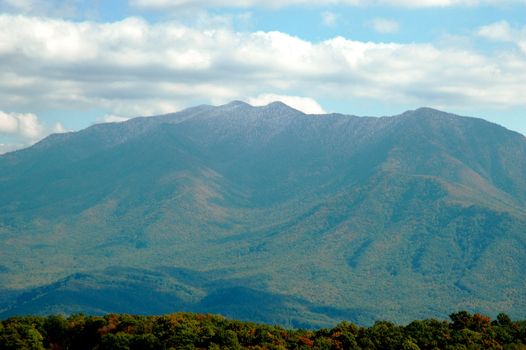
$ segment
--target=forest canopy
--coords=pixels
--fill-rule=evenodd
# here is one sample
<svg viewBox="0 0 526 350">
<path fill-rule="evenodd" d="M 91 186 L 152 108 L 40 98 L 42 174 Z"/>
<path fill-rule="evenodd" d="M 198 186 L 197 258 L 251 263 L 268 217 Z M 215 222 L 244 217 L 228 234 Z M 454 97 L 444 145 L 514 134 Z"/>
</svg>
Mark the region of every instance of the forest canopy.
<svg viewBox="0 0 526 350">
<path fill-rule="evenodd" d="M 513 321 L 505 314 L 500 314 L 494 321 L 486 316 L 461 311 L 450 315 L 450 321 L 442 321 L 434 319 L 416 320 L 404 326 L 385 321 L 378 321 L 370 327 L 362 327 L 343 321 L 331 329 L 306 330 L 300 329 L 286 329 L 281 327 L 226 319 L 222 316 L 186 313 L 178 313 L 161 316 L 136 316 L 124 314 L 110 314 L 103 316 L 89 316 L 78 314 L 69 316 L 55 315 L 45 317 L 29 316 L 9 318 L 0 322 L 0 349 L 205 349 L 412 349 L 526 349 L 526 321 Z"/>
</svg>

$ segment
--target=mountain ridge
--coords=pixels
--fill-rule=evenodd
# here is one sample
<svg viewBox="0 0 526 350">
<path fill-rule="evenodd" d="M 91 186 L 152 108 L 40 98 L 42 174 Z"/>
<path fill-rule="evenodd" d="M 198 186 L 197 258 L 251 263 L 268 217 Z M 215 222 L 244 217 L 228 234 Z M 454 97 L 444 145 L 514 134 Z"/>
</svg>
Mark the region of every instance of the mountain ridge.
<svg viewBox="0 0 526 350">
<path fill-rule="evenodd" d="M 145 288 L 133 282 L 139 275 L 126 272 L 128 267 L 154 272 L 164 265 L 199 273 L 223 270 L 224 278 L 211 277 L 210 288 L 175 280 L 196 293 L 193 298 L 222 295 L 225 286 L 254 289 L 254 303 L 237 309 L 231 316 L 246 318 L 258 314 L 258 321 L 287 323 L 284 314 L 255 313 L 259 299 L 270 295 L 291 305 L 294 322 L 326 325 L 340 317 L 367 323 L 379 317 L 397 320 L 446 315 L 452 310 L 465 309 L 492 314 L 502 312 L 518 315 L 526 309 L 525 282 L 520 277 L 526 268 L 526 137 L 480 119 L 461 117 L 425 107 L 390 117 L 359 117 L 336 114 L 308 115 L 278 102 L 257 108 L 238 101 L 219 107 L 204 105 L 162 116 L 137 118 L 121 123 L 99 124 L 75 133 L 52 136 L 30 148 L 0 156 L 0 239 L 4 258 L 0 287 L 8 296 L 19 291 L 33 296 L 34 308 L 56 310 L 49 299 L 38 298 L 40 288 L 77 273 L 96 275 L 93 287 L 112 280 L 111 273 L 94 273 L 114 266 L 121 281 L 114 285 L 131 298 L 135 290 L 147 300 L 162 292 L 163 278 Z M 85 296 L 72 286 L 71 293 L 85 306 Z M 10 296 L 11 305 L 4 310 L 26 310 Z M 114 300 L 108 300 L 108 313 Z M 359 304 L 361 313 L 353 313 Z"/>
</svg>

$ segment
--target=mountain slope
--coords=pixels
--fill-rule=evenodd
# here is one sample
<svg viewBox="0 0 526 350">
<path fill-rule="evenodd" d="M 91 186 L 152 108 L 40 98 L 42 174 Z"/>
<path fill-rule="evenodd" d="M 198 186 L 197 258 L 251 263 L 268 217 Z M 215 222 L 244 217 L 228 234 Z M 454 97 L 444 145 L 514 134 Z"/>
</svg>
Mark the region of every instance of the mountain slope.
<svg viewBox="0 0 526 350">
<path fill-rule="evenodd" d="M 97 272 L 114 266 L 119 272 L 133 267 L 146 274 L 168 266 L 202 273 L 221 270 L 222 277 L 210 288 L 199 287 L 199 298 L 185 304 L 190 310 L 201 311 L 208 298 L 245 288 L 260 293 L 295 299 L 291 319 L 258 313 L 257 320 L 299 324 L 303 322 L 320 325 L 342 317 L 367 323 L 379 317 L 400 321 L 431 316 L 444 316 L 453 310 L 466 308 L 493 314 L 501 311 L 520 316 L 526 311 L 526 284 L 521 276 L 526 269 L 526 140 L 524 136 L 479 119 L 461 117 L 426 108 L 391 117 L 369 118 L 340 115 L 306 115 L 279 102 L 256 108 L 239 101 L 218 107 L 201 106 L 165 116 L 134 119 L 124 123 L 96 125 L 76 133 L 53 135 L 32 147 L 0 157 L 0 194 L 1 286 L 10 301 L 4 303 L 4 314 L 19 310 L 56 310 L 49 298 L 33 304 L 15 302 L 16 290 L 38 296 L 40 288 L 80 272 L 93 275 L 93 289 L 108 279 Z M 138 276 L 125 273 L 115 287 L 127 290 L 123 295 L 144 294 L 145 287 L 133 287 Z M 95 310 L 98 305 L 87 305 L 84 297 L 76 294 L 68 308 Z M 102 312 L 117 310 L 122 298 L 110 297 Z M 251 318 L 248 303 L 233 316 Z M 213 311 L 228 312 L 228 307 L 219 305 Z"/>
</svg>

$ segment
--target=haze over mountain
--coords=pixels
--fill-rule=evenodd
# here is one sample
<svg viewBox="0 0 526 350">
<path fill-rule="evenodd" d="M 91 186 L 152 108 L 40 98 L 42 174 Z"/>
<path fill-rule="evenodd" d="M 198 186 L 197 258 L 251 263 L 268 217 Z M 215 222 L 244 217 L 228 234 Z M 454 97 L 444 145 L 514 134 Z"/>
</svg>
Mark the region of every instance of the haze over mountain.
<svg viewBox="0 0 526 350">
<path fill-rule="evenodd" d="M 328 325 L 343 319 L 367 324 L 379 318 L 402 322 L 423 317 L 443 317 L 462 308 L 494 315 L 502 311 L 523 318 L 526 307 L 526 137 L 484 120 L 457 116 L 424 107 L 392 117 L 358 117 L 338 114 L 308 115 L 277 102 L 258 108 L 238 101 L 217 107 L 205 105 L 162 116 L 134 119 L 121 123 L 98 124 L 78 132 L 52 135 L 35 145 L 0 157 L 0 315 L 67 311 L 153 313 L 180 311 L 219 312 L 231 317 L 299 326 Z"/>
</svg>

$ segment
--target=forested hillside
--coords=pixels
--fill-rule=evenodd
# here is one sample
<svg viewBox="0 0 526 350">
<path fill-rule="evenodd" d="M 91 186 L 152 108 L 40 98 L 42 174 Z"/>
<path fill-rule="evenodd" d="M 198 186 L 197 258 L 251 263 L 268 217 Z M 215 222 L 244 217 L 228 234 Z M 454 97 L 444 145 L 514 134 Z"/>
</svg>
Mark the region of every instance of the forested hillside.
<svg viewBox="0 0 526 350">
<path fill-rule="evenodd" d="M 429 317 L 445 318 L 451 310 L 467 310 L 496 316 L 500 311 L 521 319 L 526 313 L 526 137 L 481 119 L 463 117 L 423 107 L 392 117 L 371 118 L 336 114 L 308 115 L 278 102 L 257 108 L 238 101 L 221 106 L 199 106 L 173 114 L 94 126 L 78 132 L 53 135 L 30 148 L 0 156 L 0 316 L 85 312 L 92 314 L 118 313 L 163 314 L 173 310 L 219 313 L 231 318 L 296 327 L 310 326 L 327 327 L 344 318 L 365 326 L 380 318 L 400 322 Z"/>
</svg>

